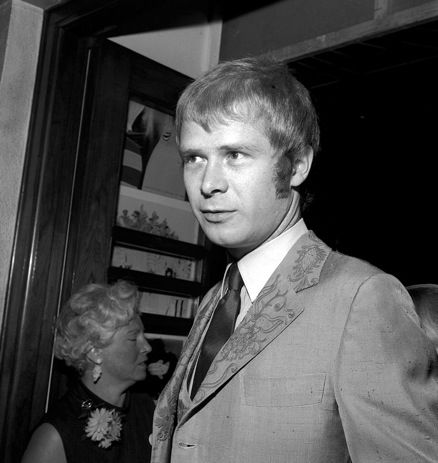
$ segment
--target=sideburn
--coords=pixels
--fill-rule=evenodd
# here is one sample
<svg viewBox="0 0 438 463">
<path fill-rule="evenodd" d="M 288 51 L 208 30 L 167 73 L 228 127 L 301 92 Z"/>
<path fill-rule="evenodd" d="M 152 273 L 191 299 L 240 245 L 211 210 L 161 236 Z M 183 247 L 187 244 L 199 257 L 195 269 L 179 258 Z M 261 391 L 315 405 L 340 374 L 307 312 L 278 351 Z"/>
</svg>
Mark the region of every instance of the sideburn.
<svg viewBox="0 0 438 463">
<path fill-rule="evenodd" d="M 290 178 L 292 171 L 292 162 L 286 154 L 282 154 L 279 158 L 277 162 L 274 166 L 274 176 L 273 178 L 276 189 L 276 198 L 280 199 L 288 197 L 290 193 Z"/>
</svg>

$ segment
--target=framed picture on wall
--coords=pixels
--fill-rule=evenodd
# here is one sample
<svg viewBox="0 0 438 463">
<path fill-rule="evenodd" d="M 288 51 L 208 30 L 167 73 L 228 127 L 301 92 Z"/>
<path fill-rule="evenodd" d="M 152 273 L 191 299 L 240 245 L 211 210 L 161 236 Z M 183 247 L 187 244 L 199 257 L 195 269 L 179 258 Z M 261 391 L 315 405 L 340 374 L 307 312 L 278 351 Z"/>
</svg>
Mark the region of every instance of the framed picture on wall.
<svg viewBox="0 0 438 463">
<path fill-rule="evenodd" d="M 178 152 L 175 137 L 174 116 L 156 108 L 142 103 L 132 97 L 129 102 L 122 170 L 121 184 L 161 195 L 182 200 L 186 197 L 183 181 L 182 166 Z"/>
</svg>

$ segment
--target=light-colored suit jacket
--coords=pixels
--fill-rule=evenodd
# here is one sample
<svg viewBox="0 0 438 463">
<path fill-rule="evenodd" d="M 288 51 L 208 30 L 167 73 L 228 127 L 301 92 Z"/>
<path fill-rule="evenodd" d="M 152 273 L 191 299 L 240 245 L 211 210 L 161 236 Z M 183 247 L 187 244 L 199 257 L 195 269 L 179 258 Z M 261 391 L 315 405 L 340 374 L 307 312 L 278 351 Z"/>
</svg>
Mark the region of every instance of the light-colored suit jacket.
<svg viewBox="0 0 438 463">
<path fill-rule="evenodd" d="M 411 300 L 399 281 L 364 262 L 332 251 L 311 232 L 300 238 L 271 277 L 234 333 L 218 354 L 192 402 L 187 391 L 187 380 L 200 346 L 200 340 L 219 298 L 220 288 L 217 284 L 204 298 L 174 374 L 158 401 L 154 417 L 152 463 L 328 463 L 355 462 L 410 463 L 438 461 L 438 390 L 436 353 L 420 328 Z"/>
</svg>

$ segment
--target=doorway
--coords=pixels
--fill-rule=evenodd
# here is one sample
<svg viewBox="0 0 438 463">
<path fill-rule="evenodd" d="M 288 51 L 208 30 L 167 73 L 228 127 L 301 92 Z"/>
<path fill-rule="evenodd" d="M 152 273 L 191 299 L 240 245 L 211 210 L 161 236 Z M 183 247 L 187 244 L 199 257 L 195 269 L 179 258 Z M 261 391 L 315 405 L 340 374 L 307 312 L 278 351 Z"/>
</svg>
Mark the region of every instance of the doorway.
<svg viewBox="0 0 438 463">
<path fill-rule="evenodd" d="M 320 116 L 321 130 L 321 150 L 313 168 L 311 182 L 315 195 L 314 204 L 308 209 L 307 220 L 319 236 L 339 251 L 362 258 L 399 278 L 406 285 L 420 283 L 438 282 L 438 274 L 435 263 L 438 255 L 434 242 L 438 229 L 434 216 L 437 200 L 436 175 L 438 164 L 435 142 L 438 96 L 438 22 L 432 22 L 292 62 L 290 66 L 295 74 L 311 91 Z"/>
</svg>

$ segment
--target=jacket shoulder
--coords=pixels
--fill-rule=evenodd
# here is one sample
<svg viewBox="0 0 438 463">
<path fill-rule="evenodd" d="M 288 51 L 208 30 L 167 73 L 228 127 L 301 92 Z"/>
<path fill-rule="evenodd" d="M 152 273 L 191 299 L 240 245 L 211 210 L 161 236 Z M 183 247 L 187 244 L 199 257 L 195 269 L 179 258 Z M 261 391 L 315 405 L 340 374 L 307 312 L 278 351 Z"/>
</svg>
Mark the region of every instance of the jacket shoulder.
<svg viewBox="0 0 438 463">
<path fill-rule="evenodd" d="M 382 275 L 388 275 L 384 271 L 364 260 L 354 257 L 335 251 L 331 251 L 327 258 L 321 273 L 321 278 L 326 279 L 341 278 L 345 280 L 353 280 L 361 282 L 373 276 L 381 274 Z"/>
<path fill-rule="evenodd" d="M 366 261 L 337 252 L 332 250 L 326 261 L 321 274 L 319 289 L 327 294 L 335 293 L 336 297 L 340 297 L 347 301 L 350 300 L 350 305 L 359 293 L 364 297 L 379 294 L 381 298 L 385 293 L 391 300 L 398 301 L 397 305 L 403 306 L 410 317 L 417 320 L 411 299 L 402 283 L 394 276 L 382 270 Z"/>
</svg>

